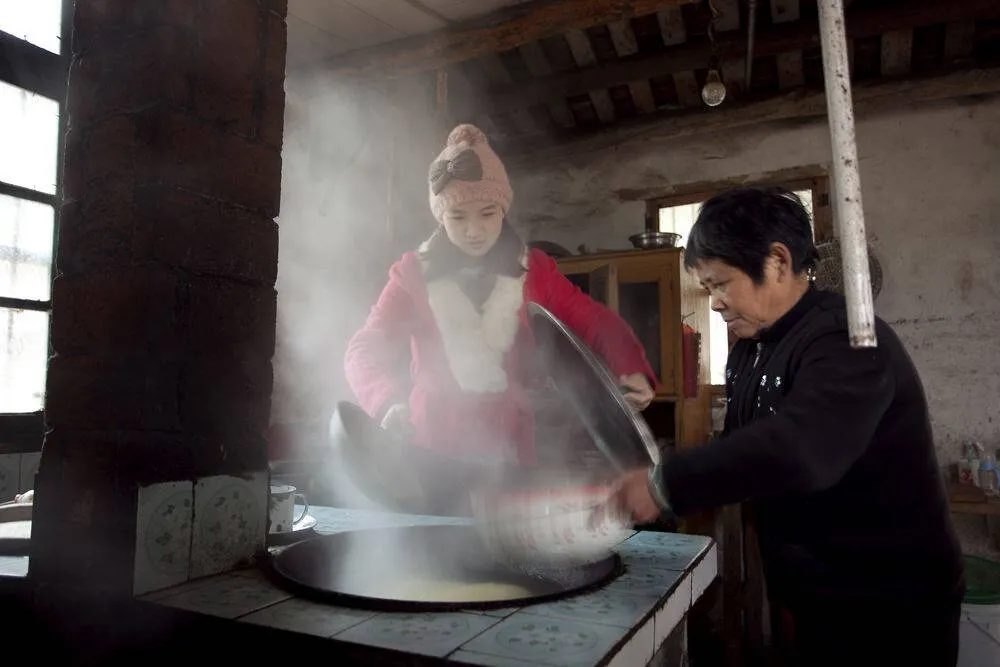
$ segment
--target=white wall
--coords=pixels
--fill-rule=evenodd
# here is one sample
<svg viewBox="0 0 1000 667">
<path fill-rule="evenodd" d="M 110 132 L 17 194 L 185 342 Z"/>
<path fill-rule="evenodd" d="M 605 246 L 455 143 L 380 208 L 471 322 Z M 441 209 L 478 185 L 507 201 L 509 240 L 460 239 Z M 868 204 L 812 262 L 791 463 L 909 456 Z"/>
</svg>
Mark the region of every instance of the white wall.
<svg viewBox="0 0 1000 667">
<path fill-rule="evenodd" d="M 884 272 L 884 287 L 876 302 L 877 313 L 893 325 L 911 352 L 925 384 L 942 464 L 956 459 L 962 439 L 975 438 L 991 449 L 1000 448 L 1000 126 L 1000 99 L 941 104 L 858 119 L 858 146 L 867 226 Z M 546 162 L 542 167 L 518 170 L 514 175 L 516 225 L 531 239 L 555 241 L 575 251 L 582 242 L 593 248 L 628 248 L 628 236 L 643 229 L 644 204 L 619 201 L 615 191 L 676 186 L 830 162 L 829 132 L 823 122 L 748 127 L 725 134 L 670 141 L 644 141 Z M 982 519 L 960 519 L 981 530 Z"/>
<path fill-rule="evenodd" d="M 319 70 L 290 72 L 286 80 L 286 100 L 278 278 L 278 314 L 271 423 L 328 421 L 337 400 L 354 400 L 344 376 L 343 359 L 348 339 L 361 325 L 387 279 L 389 265 L 406 249 L 414 247 L 434 229 L 426 192 L 426 171 L 447 137 L 447 128 L 438 128 L 429 112 L 427 95 L 418 86 L 391 93 L 376 89 L 361 90 L 336 80 Z"/>
</svg>

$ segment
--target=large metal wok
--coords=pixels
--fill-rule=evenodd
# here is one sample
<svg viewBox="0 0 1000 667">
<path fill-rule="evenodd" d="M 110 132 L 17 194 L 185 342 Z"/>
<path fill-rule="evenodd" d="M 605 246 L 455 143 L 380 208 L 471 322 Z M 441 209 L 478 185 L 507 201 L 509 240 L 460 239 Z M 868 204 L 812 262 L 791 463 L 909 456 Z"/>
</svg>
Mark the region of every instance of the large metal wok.
<svg viewBox="0 0 1000 667">
<path fill-rule="evenodd" d="M 529 321 L 536 343 L 539 362 L 585 427 L 591 439 L 608 463 L 604 470 L 522 469 L 455 458 L 413 445 L 384 430 L 356 405 L 340 402 L 330 425 L 334 468 L 382 508 L 403 513 L 473 517 L 471 525 L 359 531 L 311 539 L 288 548 L 273 559 L 271 568 L 278 580 L 301 594 L 331 598 L 350 604 L 432 608 L 497 604 L 508 607 L 521 600 L 564 595 L 604 581 L 618 572 L 618 561 L 611 548 L 632 533 L 629 522 L 608 512 L 606 500 L 619 473 L 658 460 L 658 451 L 647 425 L 627 404 L 614 377 L 585 345 L 551 313 L 536 304 L 528 304 Z M 513 584 L 526 593 L 509 599 L 454 602 L 449 600 L 405 599 L 407 582 L 431 580 L 476 584 Z"/>
<path fill-rule="evenodd" d="M 622 572 L 621 560 L 611 552 L 599 561 L 577 566 L 519 567 L 499 560 L 486 548 L 473 527 L 464 525 L 428 525 L 410 527 L 357 530 L 322 536 L 290 546 L 269 561 L 269 572 L 275 582 L 297 595 L 332 604 L 389 611 L 444 611 L 456 609 L 483 609 L 519 606 L 573 594 L 604 583 Z M 488 593 L 483 597 L 484 585 Z"/>
</svg>

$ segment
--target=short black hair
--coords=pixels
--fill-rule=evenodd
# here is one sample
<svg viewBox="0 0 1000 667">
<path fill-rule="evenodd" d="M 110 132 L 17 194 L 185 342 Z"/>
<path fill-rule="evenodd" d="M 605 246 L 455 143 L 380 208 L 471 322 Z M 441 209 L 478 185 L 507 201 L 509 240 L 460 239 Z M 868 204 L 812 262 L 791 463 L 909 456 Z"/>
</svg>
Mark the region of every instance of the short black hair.
<svg viewBox="0 0 1000 667">
<path fill-rule="evenodd" d="M 713 197 L 704 203 L 691 230 L 685 250 L 684 264 L 687 269 L 694 268 L 698 262 L 712 259 L 719 260 L 746 273 L 757 284 L 763 283 L 765 262 L 774 243 L 783 243 L 790 250 L 793 271 L 798 274 L 814 266 L 819 257 L 814 244 L 809 214 L 800 198 L 788 189 L 773 187 L 743 187 L 729 190 Z"/>
</svg>

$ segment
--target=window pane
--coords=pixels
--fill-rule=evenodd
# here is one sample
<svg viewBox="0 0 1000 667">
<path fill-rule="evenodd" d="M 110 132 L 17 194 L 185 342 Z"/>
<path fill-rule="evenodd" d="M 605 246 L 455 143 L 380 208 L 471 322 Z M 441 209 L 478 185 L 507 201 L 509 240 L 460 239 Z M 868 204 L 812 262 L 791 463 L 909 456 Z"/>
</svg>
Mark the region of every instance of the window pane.
<svg viewBox="0 0 1000 667">
<path fill-rule="evenodd" d="M 659 232 L 676 233 L 681 237 L 678 242 L 679 247 L 686 245 L 688 236 L 700 210 L 701 202 L 691 204 L 659 208 Z"/>
<path fill-rule="evenodd" d="M 0 5 L 0 30 L 54 53 L 61 54 L 62 0 L 4 0 Z"/>
<path fill-rule="evenodd" d="M 45 383 L 48 351 L 49 312 L 29 311 L 0 308 L 0 413 L 17 413 L 34 412 L 42 409 Z"/>
<path fill-rule="evenodd" d="M 54 223 L 54 212 L 51 206 L 0 194 L 0 296 L 45 301 L 49 299 Z"/>
<path fill-rule="evenodd" d="M 56 101 L 29 92 L 4 82 L 0 82 L 0 117 L 3 121 L 0 125 L 0 181 L 51 194 L 55 193 L 58 135 L 59 106 Z"/>
</svg>

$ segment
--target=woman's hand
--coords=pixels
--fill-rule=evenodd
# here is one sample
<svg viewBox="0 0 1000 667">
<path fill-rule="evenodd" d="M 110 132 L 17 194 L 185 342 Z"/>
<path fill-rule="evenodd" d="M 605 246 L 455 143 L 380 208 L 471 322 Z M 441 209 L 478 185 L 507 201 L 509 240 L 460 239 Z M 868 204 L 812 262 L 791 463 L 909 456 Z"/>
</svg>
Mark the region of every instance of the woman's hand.
<svg viewBox="0 0 1000 667">
<path fill-rule="evenodd" d="M 641 411 L 648 407 L 655 395 L 649 382 L 645 375 L 641 373 L 635 373 L 630 375 L 624 375 L 620 377 L 620 382 L 623 388 L 628 389 L 624 395 L 625 399 L 634 410 Z"/>
<path fill-rule="evenodd" d="M 382 428 L 398 435 L 408 435 L 412 433 L 413 427 L 410 418 L 409 406 L 403 404 L 396 404 L 389 408 L 381 423 Z"/>
<path fill-rule="evenodd" d="M 622 513 L 631 517 L 636 524 L 646 524 L 651 523 L 659 518 L 661 510 L 654 499 L 649 487 L 649 470 L 644 468 L 627 473 L 619 480 L 609 501 L 613 511 Z"/>
</svg>

